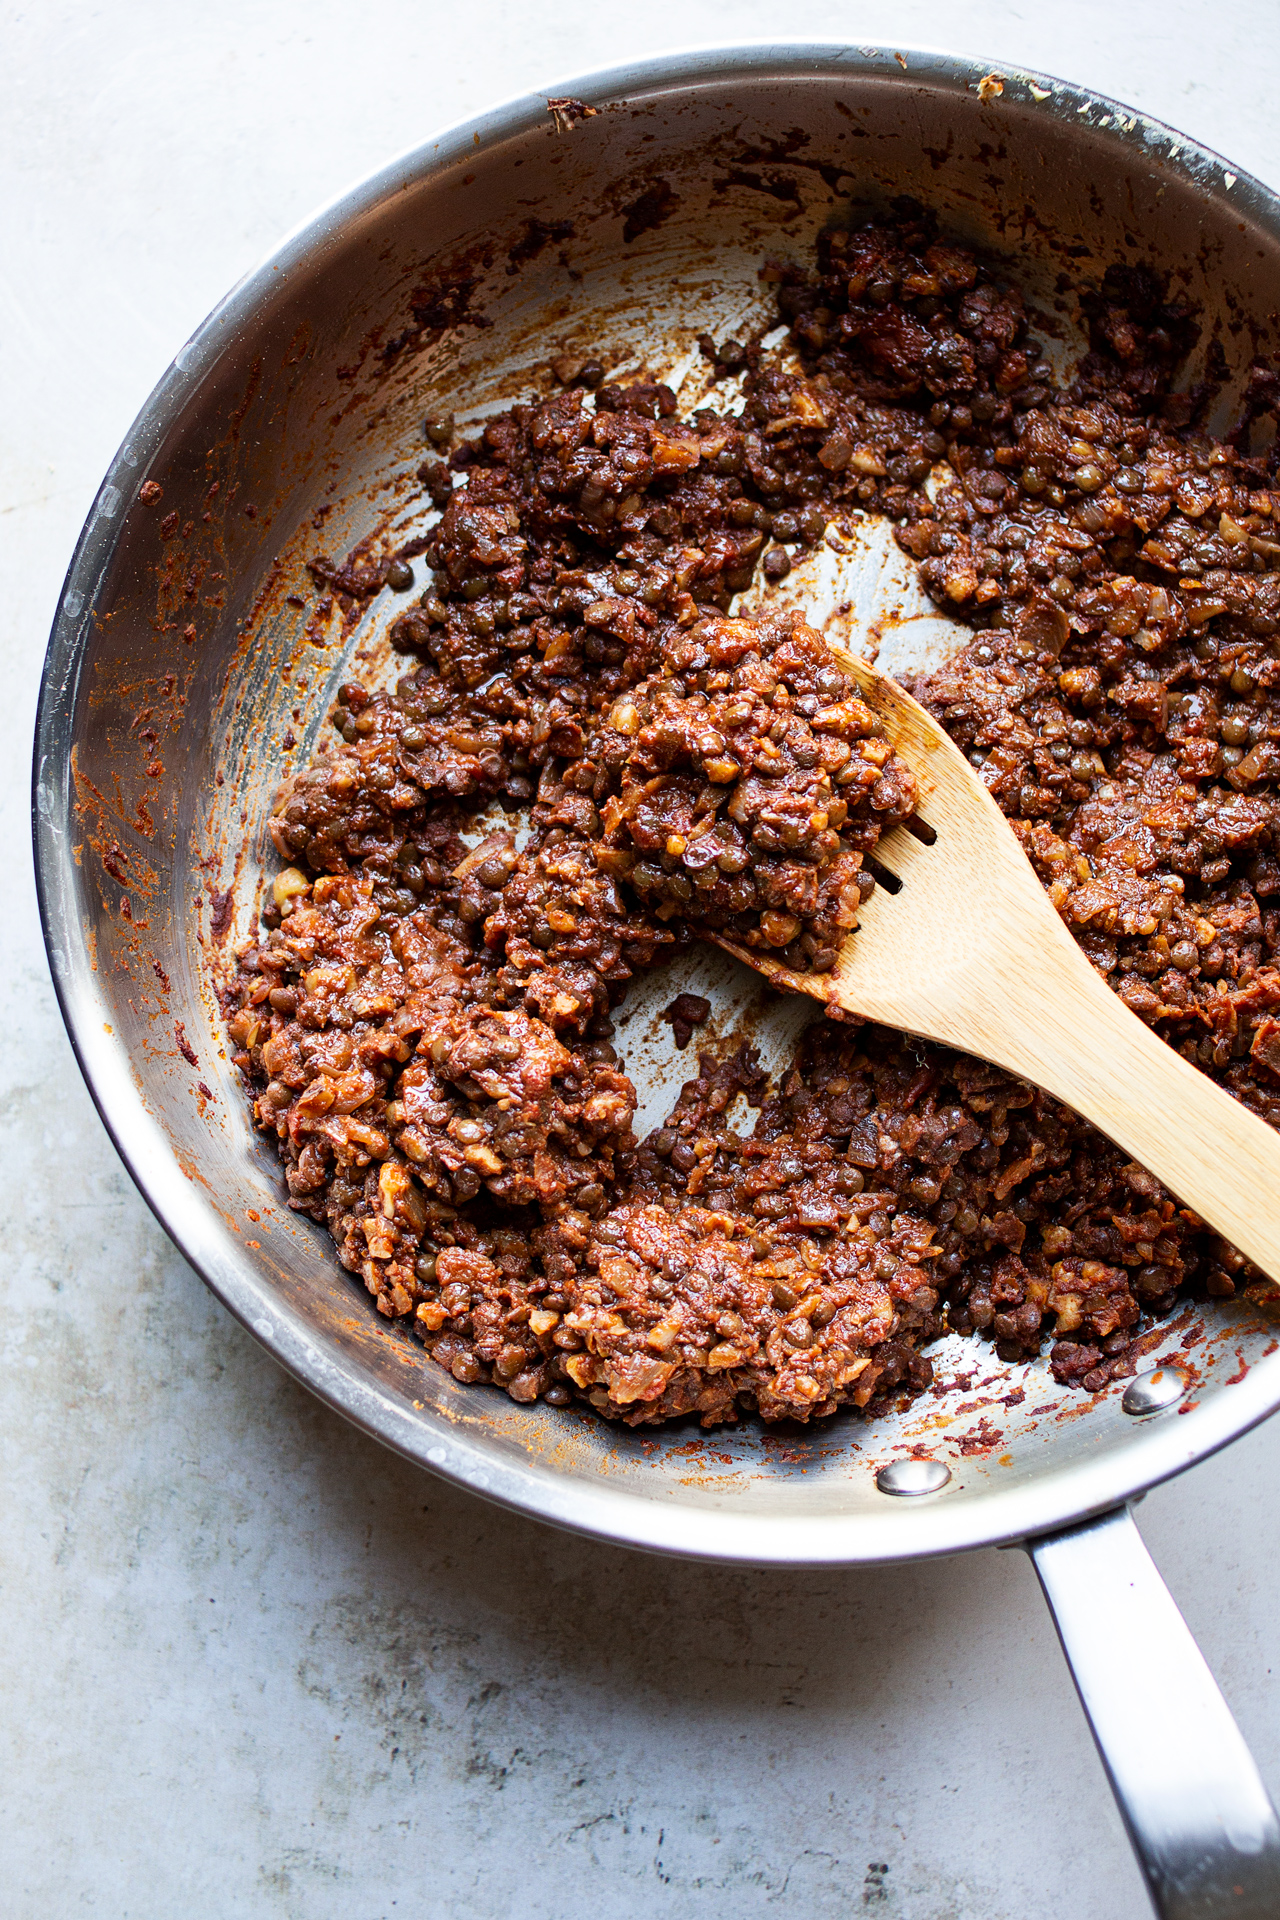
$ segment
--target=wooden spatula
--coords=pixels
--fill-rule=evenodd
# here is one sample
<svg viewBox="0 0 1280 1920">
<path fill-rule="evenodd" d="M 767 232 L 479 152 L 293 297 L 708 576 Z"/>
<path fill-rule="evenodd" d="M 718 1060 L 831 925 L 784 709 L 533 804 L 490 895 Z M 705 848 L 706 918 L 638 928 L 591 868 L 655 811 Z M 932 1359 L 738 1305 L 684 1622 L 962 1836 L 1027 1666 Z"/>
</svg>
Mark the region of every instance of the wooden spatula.
<svg viewBox="0 0 1280 1920">
<path fill-rule="evenodd" d="M 719 944 L 788 990 L 806 992 L 877 1022 L 950 1045 L 1004 1067 L 1050 1092 L 1109 1136 L 1268 1275 L 1280 1280 L 1280 1136 L 1153 1034 L 1101 980 L 1055 912 L 1005 818 L 952 740 L 895 682 L 836 645 L 833 656 L 884 724 L 889 740 L 916 775 L 920 796 L 916 817 L 935 835 L 931 844 L 901 826 L 886 834 L 876 849 L 875 862 L 902 882 L 898 892 L 876 887 L 829 975 L 805 976 L 724 939 Z"/>
</svg>

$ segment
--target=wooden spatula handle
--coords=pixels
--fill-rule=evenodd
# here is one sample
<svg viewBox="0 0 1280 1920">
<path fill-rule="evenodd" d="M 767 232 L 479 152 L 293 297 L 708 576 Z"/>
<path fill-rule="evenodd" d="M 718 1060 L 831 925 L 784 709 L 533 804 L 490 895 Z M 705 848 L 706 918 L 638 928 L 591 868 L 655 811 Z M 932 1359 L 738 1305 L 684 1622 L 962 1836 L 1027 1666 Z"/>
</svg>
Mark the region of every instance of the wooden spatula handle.
<svg viewBox="0 0 1280 1920">
<path fill-rule="evenodd" d="M 1096 1126 L 1151 1171 L 1179 1198 L 1271 1277 L 1280 1280 L 1280 1135 L 1156 1036 L 1113 994 L 1077 949 L 1074 968 L 1058 967 L 1009 985 L 1028 1017 L 1014 1028 L 1005 1015 L 1000 1050 L 1004 1064 L 1047 1089 Z"/>
</svg>

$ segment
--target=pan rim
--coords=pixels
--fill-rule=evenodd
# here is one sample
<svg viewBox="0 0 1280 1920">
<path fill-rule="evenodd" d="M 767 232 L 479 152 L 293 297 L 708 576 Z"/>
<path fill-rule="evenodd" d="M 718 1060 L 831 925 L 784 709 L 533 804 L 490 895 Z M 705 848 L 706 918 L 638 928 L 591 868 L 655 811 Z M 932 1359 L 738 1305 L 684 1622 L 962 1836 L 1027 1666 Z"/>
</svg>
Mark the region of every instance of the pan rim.
<svg viewBox="0 0 1280 1920">
<path fill-rule="evenodd" d="M 213 369 L 239 324 L 278 297 L 293 269 L 312 268 L 350 225 L 433 172 L 545 124 L 548 92 L 523 94 L 438 132 L 398 155 L 301 222 L 235 284 L 191 335 L 140 410 L 111 464 L 82 529 L 61 589 L 42 672 L 33 754 L 32 827 L 41 926 L 58 1003 L 78 1065 L 114 1146 L 160 1225 L 221 1302 L 273 1356 L 332 1409 L 404 1457 L 489 1500 L 569 1530 L 622 1545 L 690 1558 L 761 1566 L 884 1564 L 1022 1540 L 1115 1507 L 1210 1455 L 1266 1418 L 1280 1403 L 1280 1366 L 1254 1366 L 1245 1380 L 1178 1417 L 1162 1415 L 1103 1458 L 1053 1467 L 1028 1481 L 970 1502 L 885 1503 L 885 1513 L 763 1515 L 651 1495 L 564 1474 L 535 1460 L 515 1462 L 427 1407 L 412 1414 L 312 1331 L 245 1262 L 227 1225 L 185 1176 L 104 1023 L 73 904 L 67 849 L 72 813 L 68 768 L 86 615 L 116 545 L 121 482 L 135 488 L 170 425 Z M 995 72 L 1010 105 L 1027 106 L 1143 153 L 1280 238 L 1280 201 L 1262 182 L 1158 120 L 1055 77 L 926 48 L 882 48 L 837 42 L 747 42 L 670 52 L 554 82 L 557 91 L 602 107 L 727 81 L 840 76 L 944 92 L 973 92 Z"/>
</svg>

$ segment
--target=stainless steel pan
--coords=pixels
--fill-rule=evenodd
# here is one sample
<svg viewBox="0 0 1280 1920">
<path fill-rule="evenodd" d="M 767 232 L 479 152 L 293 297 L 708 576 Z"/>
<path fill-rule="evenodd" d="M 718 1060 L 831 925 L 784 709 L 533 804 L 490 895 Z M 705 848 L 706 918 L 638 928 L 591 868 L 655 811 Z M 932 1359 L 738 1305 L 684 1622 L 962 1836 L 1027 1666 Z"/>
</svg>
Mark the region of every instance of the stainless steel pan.
<svg viewBox="0 0 1280 1920">
<path fill-rule="evenodd" d="M 46 940 L 64 1015 L 104 1121 L 156 1214 L 224 1303 L 298 1378 L 369 1433 L 462 1486 L 555 1523 L 654 1551 L 761 1564 L 895 1561 L 993 1543 L 1028 1543 L 1159 1912 L 1171 1917 L 1280 1912 L 1280 1826 L 1236 1727 L 1128 1517 L 1128 1502 L 1264 1419 L 1280 1401 L 1280 1353 L 1264 1305 L 1183 1310 L 1158 1353 L 1178 1362 L 1145 1395 L 1063 1396 L 1040 1367 L 1006 1370 L 971 1346 L 942 1347 L 940 1373 L 962 1358 L 988 1378 L 870 1427 L 847 1420 L 785 1443 L 754 1428 L 693 1441 L 686 1431 L 644 1436 L 457 1383 L 373 1315 L 317 1230 L 285 1209 L 276 1161 L 252 1132 L 224 1050 L 211 984 L 218 955 L 250 923 L 267 805 L 279 776 L 309 750 L 316 715 L 353 652 L 378 670 L 386 595 L 353 634 L 308 624 L 306 560 L 392 522 L 411 534 L 422 504 L 400 485 L 421 459 L 423 415 L 490 410 L 545 382 L 550 358 L 586 347 L 681 378 L 696 361 L 695 334 L 749 328 L 768 311 L 756 270 L 765 253 L 799 256 L 832 213 L 912 194 L 937 208 L 945 226 L 1015 263 L 1069 354 L 1077 326 L 1070 288 L 1114 259 L 1154 261 L 1199 305 L 1237 380 L 1280 312 L 1280 205 L 1266 189 L 1164 127 L 1058 82 L 929 54 L 819 45 L 697 53 L 596 76 L 560 89 L 598 111 L 556 116 L 534 95 L 430 141 L 387 167 L 296 233 L 229 295 L 176 357 L 111 466 L 72 562 L 48 650 L 35 756 L 35 840 Z M 622 1039 L 653 1119 L 680 1077 L 652 1016 L 675 987 L 669 976 L 640 996 Z M 749 1018 L 773 1046 L 793 1012 L 763 1009 L 745 977 L 703 961 L 715 990 L 721 1027 Z M 928 1455 L 938 1491 L 893 1498 L 893 1461 Z M 905 604 L 893 644 L 907 654 L 931 641 Z"/>
</svg>

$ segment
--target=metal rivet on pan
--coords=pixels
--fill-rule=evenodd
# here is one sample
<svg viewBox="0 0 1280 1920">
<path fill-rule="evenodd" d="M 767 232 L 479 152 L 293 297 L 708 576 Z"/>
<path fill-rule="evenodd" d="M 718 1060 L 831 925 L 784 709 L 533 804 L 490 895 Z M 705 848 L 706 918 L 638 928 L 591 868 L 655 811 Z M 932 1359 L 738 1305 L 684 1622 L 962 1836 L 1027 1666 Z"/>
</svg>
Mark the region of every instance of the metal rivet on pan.
<svg viewBox="0 0 1280 1920">
<path fill-rule="evenodd" d="M 1122 1408 L 1129 1415 L 1142 1415 L 1160 1411 L 1174 1404 L 1185 1395 L 1192 1383 L 1189 1374 L 1181 1368 L 1165 1364 L 1157 1367 L 1132 1379 L 1123 1394 Z"/>
<path fill-rule="evenodd" d="M 888 1495 L 914 1497 L 937 1492 L 948 1483 L 951 1477 L 949 1469 L 940 1461 L 920 1458 L 902 1458 L 894 1461 L 880 1468 L 876 1475 L 876 1484 L 879 1490 Z"/>
</svg>

